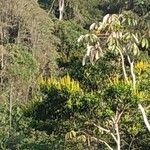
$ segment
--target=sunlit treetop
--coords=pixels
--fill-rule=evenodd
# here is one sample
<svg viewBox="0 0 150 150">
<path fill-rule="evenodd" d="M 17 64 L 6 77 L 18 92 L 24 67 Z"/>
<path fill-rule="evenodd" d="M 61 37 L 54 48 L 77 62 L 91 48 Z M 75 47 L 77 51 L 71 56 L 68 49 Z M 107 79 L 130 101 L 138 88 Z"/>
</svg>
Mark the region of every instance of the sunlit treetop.
<svg viewBox="0 0 150 150">
<path fill-rule="evenodd" d="M 150 36 L 148 24 L 145 20 L 141 20 L 137 15 L 130 12 L 125 12 L 121 14 L 108 14 L 104 16 L 102 21 L 98 23 L 93 23 L 90 27 L 90 33 L 89 33 L 85 35 L 81 35 L 78 40 L 78 42 L 83 44 L 87 46 L 87 51 L 84 58 L 83 59 L 83 65 L 85 65 L 85 62 L 87 58 L 89 58 L 91 63 L 92 63 L 105 53 L 108 51 L 111 51 L 117 54 L 121 52 L 128 55 L 132 58 L 133 56 L 138 55 L 140 50 L 139 47 L 140 46 L 147 49 L 149 46 L 148 36 L 149 38 Z"/>
</svg>

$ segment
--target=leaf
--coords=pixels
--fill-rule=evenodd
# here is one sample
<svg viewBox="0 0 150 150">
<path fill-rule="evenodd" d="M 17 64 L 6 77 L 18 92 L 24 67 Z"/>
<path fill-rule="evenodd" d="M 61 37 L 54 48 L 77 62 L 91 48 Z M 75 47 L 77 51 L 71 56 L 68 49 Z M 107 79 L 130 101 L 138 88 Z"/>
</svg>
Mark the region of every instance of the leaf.
<svg viewBox="0 0 150 150">
<path fill-rule="evenodd" d="M 141 44 L 142 44 L 142 48 L 145 47 L 145 43 L 146 45 L 145 40 L 146 39 L 142 39 Z"/>
<path fill-rule="evenodd" d="M 142 47 L 143 49 L 145 46 L 146 50 L 149 46 L 149 44 L 148 39 L 144 38 L 143 38 L 141 42 Z"/>
<path fill-rule="evenodd" d="M 85 35 L 81 35 L 78 39 L 77 41 L 78 43 L 83 42 L 84 36 Z"/>
<path fill-rule="evenodd" d="M 118 21 L 116 22 L 120 23 L 118 16 L 119 15 L 114 14 L 112 15 L 111 16 L 109 20 L 109 23 L 111 23 L 111 21 Z"/>
<path fill-rule="evenodd" d="M 90 58 L 89 56 L 90 60 L 90 63 L 93 65 L 94 60 L 95 56 L 94 51 L 91 51 Z"/>
<path fill-rule="evenodd" d="M 131 34 L 130 33 L 126 33 L 125 35 L 125 39 L 128 40 L 132 39 L 131 38 Z"/>
<path fill-rule="evenodd" d="M 112 37 L 115 38 L 117 37 L 117 33 L 116 32 L 112 32 Z"/>
<path fill-rule="evenodd" d="M 130 18 L 128 18 L 128 23 L 130 26 L 132 22 Z"/>
<path fill-rule="evenodd" d="M 94 46 L 90 46 L 88 43 L 87 48 L 86 55 L 89 56 L 90 56 L 91 51 L 94 50 Z"/>
<path fill-rule="evenodd" d="M 138 42 L 139 44 L 139 41 L 136 35 L 132 34 L 133 37 L 137 44 Z"/>
<path fill-rule="evenodd" d="M 69 132 L 65 135 L 65 139 L 66 141 L 70 139 L 70 133 Z"/>
<path fill-rule="evenodd" d="M 82 64 L 83 66 L 87 63 L 86 62 L 87 55 L 85 55 L 82 60 Z"/>
<path fill-rule="evenodd" d="M 81 142 L 84 142 L 85 144 L 86 140 L 86 136 L 85 135 L 81 135 L 77 137 L 77 140 Z"/>
<path fill-rule="evenodd" d="M 99 53 L 100 52 L 96 51 L 95 58 L 95 60 L 98 60 L 99 58 Z"/>
<path fill-rule="evenodd" d="M 85 41 L 88 42 L 89 40 L 89 36 L 91 35 L 87 34 L 83 37 L 85 37 Z"/>
<path fill-rule="evenodd" d="M 133 53 L 133 55 L 137 55 L 139 51 L 139 49 L 137 45 L 135 44 L 137 43 L 132 43 L 134 44 L 131 44 L 129 49 L 131 49 Z"/>
<path fill-rule="evenodd" d="M 70 140 L 76 137 L 76 132 L 75 131 L 72 131 L 68 132 L 65 136 L 65 140 Z"/>
<path fill-rule="evenodd" d="M 102 25 L 104 24 L 100 22 L 99 24 L 98 31 L 101 31 L 102 30 L 104 25 Z"/>
<path fill-rule="evenodd" d="M 95 34 L 91 34 L 90 36 L 93 40 L 94 41 L 96 42 L 98 38 Z"/>
<path fill-rule="evenodd" d="M 111 48 L 112 52 L 113 51 L 116 49 L 116 45 L 112 45 Z"/>
<path fill-rule="evenodd" d="M 137 55 L 138 53 L 137 49 L 133 49 L 133 55 Z"/>
<path fill-rule="evenodd" d="M 76 137 L 76 132 L 72 130 L 70 133 L 72 138 Z"/>
<path fill-rule="evenodd" d="M 138 23 L 137 20 L 133 19 L 133 24 L 135 27 Z"/>
<path fill-rule="evenodd" d="M 70 110 L 71 109 L 73 104 L 72 105 L 72 100 L 70 98 L 67 102 L 67 106 Z"/>
<path fill-rule="evenodd" d="M 146 49 L 149 48 L 149 43 L 147 38 L 146 41 Z"/>
<path fill-rule="evenodd" d="M 110 14 L 108 14 L 104 16 L 103 19 L 103 23 L 107 23 L 110 16 Z"/>
<path fill-rule="evenodd" d="M 91 24 L 89 29 L 92 30 L 94 30 L 97 25 L 98 24 L 94 23 L 92 24 Z"/>
</svg>

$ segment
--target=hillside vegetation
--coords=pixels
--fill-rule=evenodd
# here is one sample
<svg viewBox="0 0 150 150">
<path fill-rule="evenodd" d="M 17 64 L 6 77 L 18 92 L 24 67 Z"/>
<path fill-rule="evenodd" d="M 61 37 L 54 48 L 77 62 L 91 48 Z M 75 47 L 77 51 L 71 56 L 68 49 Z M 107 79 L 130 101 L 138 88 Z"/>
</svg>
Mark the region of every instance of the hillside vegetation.
<svg viewBox="0 0 150 150">
<path fill-rule="evenodd" d="M 5 150 L 109 150 L 150 150 L 150 5 L 149 0 L 0 0 L 0 149 Z"/>
</svg>

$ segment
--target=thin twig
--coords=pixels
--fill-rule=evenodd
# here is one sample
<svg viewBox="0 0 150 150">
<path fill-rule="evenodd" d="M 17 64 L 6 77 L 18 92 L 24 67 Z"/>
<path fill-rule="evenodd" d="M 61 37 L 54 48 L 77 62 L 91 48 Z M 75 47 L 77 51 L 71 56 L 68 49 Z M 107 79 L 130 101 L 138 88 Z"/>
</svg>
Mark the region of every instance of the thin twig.
<svg viewBox="0 0 150 150">
<path fill-rule="evenodd" d="M 98 129 L 103 131 L 107 133 L 110 133 L 111 136 L 112 136 L 116 143 L 117 143 L 117 139 L 113 133 L 112 134 L 111 131 L 108 129 L 106 129 L 100 126 L 95 124 L 94 122 L 93 124 L 94 126 L 98 128 Z"/>
<path fill-rule="evenodd" d="M 48 16 L 50 14 L 54 5 L 55 1 L 56 0 L 53 0 L 52 4 L 51 5 L 49 12 L 48 10 Z"/>
<path fill-rule="evenodd" d="M 133 143 L 134 139 L 134 136 L 131 141 L 129 146 L 129 150 L 131 150 L 131 147 Z"/>
<path fill-rule="evenodd" d="M 100 142 L 105 144 L 110 150 L 113 150 L 113 148 L 106 142 L 100 139 L 99 140 Z"/>
<path fill-rule="evenodd" d="M 110 133 L 110 130 L 108 129 L 106 129 L 100 126 L 95 124 L 94 122 L 93 125 L 99 129 L 108 133 Z"/>
</svg>

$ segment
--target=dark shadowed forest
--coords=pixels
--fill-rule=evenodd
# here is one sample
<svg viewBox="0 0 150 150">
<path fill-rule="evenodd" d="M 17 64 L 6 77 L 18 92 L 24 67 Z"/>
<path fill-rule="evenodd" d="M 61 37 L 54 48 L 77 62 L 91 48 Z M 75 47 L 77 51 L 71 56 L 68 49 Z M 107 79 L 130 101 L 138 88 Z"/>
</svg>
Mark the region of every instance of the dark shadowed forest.
<svg viewBox="0 0 150 150">
<path fill-rule="evenodd" d="M 150 150 L 150 0 L 0 0 L 0 150 Z"/>
</svg>

